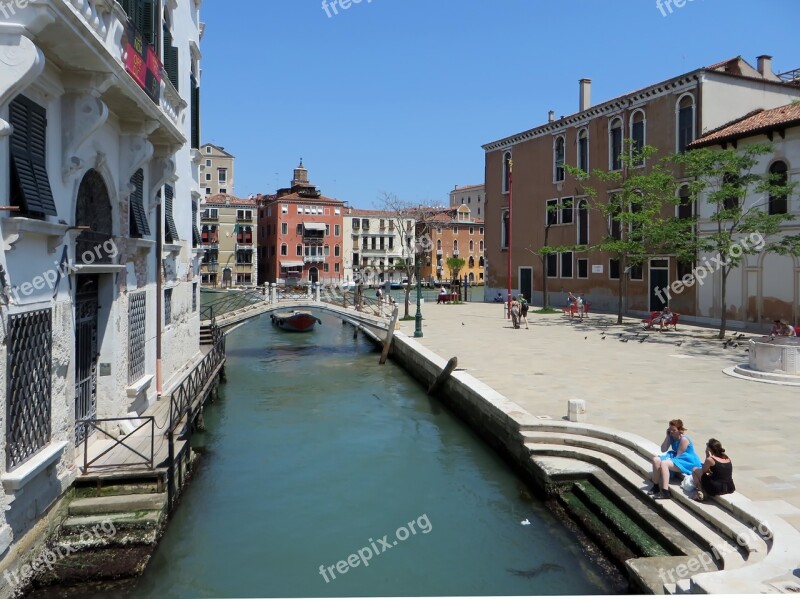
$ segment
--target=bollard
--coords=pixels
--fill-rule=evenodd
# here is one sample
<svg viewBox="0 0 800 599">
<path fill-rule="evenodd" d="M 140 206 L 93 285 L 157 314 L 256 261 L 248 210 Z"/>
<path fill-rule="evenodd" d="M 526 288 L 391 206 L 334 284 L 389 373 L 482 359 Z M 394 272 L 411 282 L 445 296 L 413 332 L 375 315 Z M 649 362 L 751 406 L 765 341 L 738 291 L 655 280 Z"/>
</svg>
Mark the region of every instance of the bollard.
<svg viewBox="0 0 800 599">
<path fill-rule="evenodd" d="M 577 399 L 570 399 L 568 402 L 568 420 L 571 422 L 586 422 L 586 404 L 585 400 Z"/>
</svg>

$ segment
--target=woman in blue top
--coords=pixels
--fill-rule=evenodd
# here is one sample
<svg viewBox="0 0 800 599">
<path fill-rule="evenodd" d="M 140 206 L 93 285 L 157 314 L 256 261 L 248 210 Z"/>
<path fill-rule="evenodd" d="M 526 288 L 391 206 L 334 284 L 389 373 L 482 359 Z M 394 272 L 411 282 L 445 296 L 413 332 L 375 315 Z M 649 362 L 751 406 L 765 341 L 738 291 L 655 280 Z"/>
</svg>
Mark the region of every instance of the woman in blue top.
<svg viewBox="0 0 800 599">
<path fill-rule="evenodd" d="M 653 466 L 652 477 L 653 487 L 649 493 L 656 499 L 668 499 L 672 497 L 668 487 L 670 472 L 677 472 L 687 475 L 691 475 L 694 468 L 702 467 L 702 462 L 695 450 L 691 440 L 685 433 L 682 420 L 676 419 L 670 421 L 666 436 L 661 446 L 661 452 L 667 452 L 654 457 L 652 462 Z"/>
</svg>

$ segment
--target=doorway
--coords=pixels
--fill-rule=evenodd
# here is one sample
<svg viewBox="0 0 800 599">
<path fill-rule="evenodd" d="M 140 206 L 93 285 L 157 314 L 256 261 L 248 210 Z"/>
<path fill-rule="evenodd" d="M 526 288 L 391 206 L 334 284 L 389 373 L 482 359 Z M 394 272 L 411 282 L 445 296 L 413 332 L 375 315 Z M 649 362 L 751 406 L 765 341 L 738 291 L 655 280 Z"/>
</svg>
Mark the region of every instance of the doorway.
<svg viewBox="0 0 800 599">
<path fill-rule="evenodd" d="M 669 296 L 664 290 L 669 287 L 669 259 L 651 259 L 649 271 L 649 311 L 661 311 L 667 305 Z"/>
<path fill-rule="evenodd" d="M 533 284 L 533 267 L 520 267 L 519 276 L 519 290 L 525 297 L 528 302 L 532 302 Z"/>
<path fill-rule="evenodd" d="M 75 342 L 75 442 L 78 446 L 85 438 L 88 428 L 78 421 L 96 418 L 97 410 L 97 369 L 98 347 L 98 275 L 78 275 L 76 280 L 75 321 L 76 330 Z"/>
</svg>

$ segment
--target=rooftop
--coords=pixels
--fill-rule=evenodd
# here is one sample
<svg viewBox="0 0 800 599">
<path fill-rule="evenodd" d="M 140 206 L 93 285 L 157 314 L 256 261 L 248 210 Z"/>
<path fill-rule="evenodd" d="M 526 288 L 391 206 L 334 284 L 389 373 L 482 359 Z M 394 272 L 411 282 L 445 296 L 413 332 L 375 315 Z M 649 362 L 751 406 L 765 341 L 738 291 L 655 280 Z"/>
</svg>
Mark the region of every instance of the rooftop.
<svg viewBox="0 0 800 599">
<path fill-rule="evenodd" d="M 800 125 L 800 103 L 795 103 L 768 110 L 759 109 L 748 114 L 702 136 L 689 145 L 691 149 L 720 144 L 742 138 L 784 129 L 788 127 Z"/>
</svg>

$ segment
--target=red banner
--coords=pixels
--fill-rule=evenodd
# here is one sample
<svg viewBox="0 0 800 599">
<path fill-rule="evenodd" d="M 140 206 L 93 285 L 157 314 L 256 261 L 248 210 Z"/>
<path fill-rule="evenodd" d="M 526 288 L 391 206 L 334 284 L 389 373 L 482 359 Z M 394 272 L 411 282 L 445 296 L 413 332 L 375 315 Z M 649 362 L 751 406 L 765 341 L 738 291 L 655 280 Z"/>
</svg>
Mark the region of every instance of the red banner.
<svg viewBox="0 0 800 599">
<path fill-rule="evenodd" d="M 153 48 L 146 41 L 141 33 L 137 31 L 133 23 L 129 21 L 127 28 L 126 53 L 126 61 L 125 66 L 127 71 L 138 84 L 157 105 L 160 101 L 160 89 L 162 65 Z"/>
</svg>

